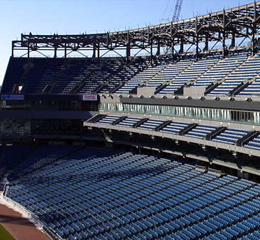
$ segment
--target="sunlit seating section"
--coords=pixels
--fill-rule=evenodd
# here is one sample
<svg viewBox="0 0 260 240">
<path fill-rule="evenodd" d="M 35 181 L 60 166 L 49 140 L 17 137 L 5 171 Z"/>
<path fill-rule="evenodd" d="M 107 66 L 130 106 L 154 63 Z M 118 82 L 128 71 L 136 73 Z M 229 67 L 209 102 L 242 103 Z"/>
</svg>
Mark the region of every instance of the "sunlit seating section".
<svg viewBox="0 0 260 240">
<path fill-rule="evenodd" d="M 160 130 L 160 132 L 174 134 L 179 134 L 180 131 L 185 128 L 189 125 L 189 123 L 177 122 L 174 121 L 172 122 Z"/>
<path fill-rule="evenodd" d="M 258 136 L 254 138 L 246 144 L 245 143 L 244 147 L 249 148 L 256 150 L 260 150 L 260 135 L 258 135 Z"/>
<path fill-rule="evenodd" d="M 142 119 L 141 117 L 127 117 L 127 118 L 121 121 L 117 124 L 118 126 L 127 127 L 132 127 Z"/>
<path fill-rule="evenodd" d="M 158 65 L 152 66 L 152 65 L 148 67 L 148 68 L 136 75 L 131 79 L 127 82 L 127 84 L 122 87 L 117 91 L 115 92 L 118 94 L 126 94 L 131 92 L 132 90 L 141 85 L 148 82 L 149 80 L 161 71 L 163 71 L 161 70 L 167 66 L 164 64 L 160 64 Z"/>
<path fill-rule="evenodd" d="M 252 82 L 245 88 L 240 92 L 236 95 L 239 96 L 259 96 L 260 94 L 260 76 L 258 76 L 260 75 L 256 76 Z"/>
<path fill-rule="evenodd" d="M 241 84 L 252 80 L 260 73 L 259 66 L 260 62 L 260 58 L 258 54 L 253 57 L 249 57 L 247 61 L 246 61 L 236 69 L 229 75 L 227 76 L 221 84 L 208 94 L 209 95 L 229 95 L 232 91 L 233 90 Z"/>
<path fill-rule="evenodd" d="M 215 137 L 212 141 L 220 142 L 221 143 L 234 144 L 240 139 L 244 137 L 249 131 L 241 129 L 234 129 L 228 128 L 223 132 Z"/>
<path fill-rule="evenodd" d="M 237 55 L 228 56 L 223 59 L 220 59 L 219 62 L 203 75 L 197 79 L 194 85 L 192 86 L 208 86 L 215 82 L 219 82 L 223 79 L 241 64 L 245 61 L 248 56 L 246 55 L 248 54 L 239 54 L 241 55 L 235 54 Z"/>
<path fill-rule="evenodd" d="M 139 126 L 138 127 L 139 129 L 150 130 L 154 130 L 164 122 L 166 121 L 160 120 L 156 120 L 150 119 L 148 120 Z"/>
<path fill-rule="evenodd" d="M 170 84 L 159 92 L 158 94 L 174 94 L 175 92 L 176 91 L 182 87 L 183 87 L 188 84 L 192 84 L 203 74 L 215 65 L 219 59 L 219 57 L 210 57 L 200 60 L 196 61 L 195 60 L 191 66 L 186 69 L 180 74 L 170 82 Z"/>
<path fill-rule="evenodd" d="M 97 123 L 108 124 L 113 124 L 113 122 L 114 122 L 120 118 L 120 116 L 117 116 L 109 115 L 107 116 L 106 116 L 98 121 Z"/>
<path fill-rule="evenodd" d="M 168 64 L 166 68 L 162 70 L 162 71 L 152 78 L 149 81 L 146 86 L 149 87 L 157 87 L 173 79 L 179 74 L 183 71 L 189 66 L 191 65 L 192 61 L 186 60 L 181 60 L 178 62 L 176 62 Z"/>
<path fill-rule="evenodd" d="M 216 126 L 206 125 L 197 125 L 196 127 L 191 130 L 187 133 L 186 132 L 185 136 L 190 137 L 202 139 L 205 139 L 207 135 L 215 130 L 216 130 L 217 127 Z"/>
</svg>

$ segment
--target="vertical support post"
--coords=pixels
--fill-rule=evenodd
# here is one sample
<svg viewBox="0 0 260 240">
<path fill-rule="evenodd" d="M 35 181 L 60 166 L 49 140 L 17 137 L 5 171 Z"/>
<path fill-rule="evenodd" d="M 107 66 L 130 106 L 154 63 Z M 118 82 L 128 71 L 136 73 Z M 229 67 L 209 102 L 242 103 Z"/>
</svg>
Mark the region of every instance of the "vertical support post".
<svg viewBox="0 0 260 240">
<path fill-rule="evenodd" d="M 57 48 L 55 43 L 54 54 L 54 58 L 57 58 Z"/>
<path fill-rule="evenodd" d="M 179 53 L 182 54 L 184 51 L 184 40 L 182 35 L 180 38 L 181 43 L 180 44 L 180 49 Z"/>
<path fill-rule="evenodd" d="M 232 33 L 231 46 L 233 49 L 235 46 L 236 42 L 235 33 L 235 29 L 233 29 Z"/>
<path fill-rule="evenodd" d="M 205 35 L 205 44 L 204 51 L 208 51 L 209 49 L 209 34 L 208 31 Z"/>
<path fill-rule="evenodd" d="M 127 61 L 129 62 L 130 61 L 131 53 L 130 43 L 127 43 L 126 50 Z"/>
<path fill-rule="evenodd" d="M 92 58 L 96 58 L 96 41 L 94 41 L 93 46 L 93 51 Z"/>
<path fill-rule="evenodd" d="M 256 30 L 256 22 L 257 16 L 256 5 L 256 1 L 254 1 L 254 18 L 252 24 L 252 55 L 255 55 L 257 49 L 256 48 L 256 36 L 255 38 Z"/>
<path fill-rule="evenodd" d="M 173 53 L 171 53 L 173 60 L 174 58 L 175 50 L 174 37 L 171 39 L 171 52 Z"/>
<path fill-rule="evenodd" d="M 100 42 L 98 42 L 97 47 L 97 58 L 100 59 Z"/>
<path fill-rule="evenodd" d="M 159 56 L 160 56 L 160 47 L 161 49 L 160 41 L 160 37 L 157 41 L 157 51 L 156 55 Z"/>
<path fill-rule="evenodd" d="M 131 53 L 130 38 L 130 34 L 128 30 L 127 35 L 127 39 L 126 50 L 126 54 L 127 62 L 131 61 L 130 60 Z"/>
<path fill-rule="evenodd" d="M 148 41 L 150 41 L 150 63 L 152 63 L 153 59 L 153 39 L 152 38 Z M 150 38 L 150 37 L 149 36 L 149 38 Z"/>
<path fill-rule="evenodd" d="M 198 60 L 199 56 L 199 41 L 198 26 L 198 19 L 196 16 L 196 60 Z"/>
<path fill-rule="evenodd" d="M 223 56 L 224 58 L 226 55 L 226 43 L 225 45 L 226 39 L 226 35 L 225 37 L 226 31 L 226 22 L 225 9 L 223 9 L 223 31 L 222 42 Z"/>
<path fill-rule="evenodd" d="M 14 45 L 15 45 L 13 40 L 12 43 L 12 57 L 14 57 Z"/>
<path fill-rule="evenodd" d="M 150 42 L 150 57 L 152 60 L 153 56 L 153 39 L 151 39 Z"/>
<path fill-rule="evenodd" d="M 150 26 L 148 26 L 148 40 L 150 44 L 150 63 L 154 62 L 153 61 L 153 41 L 154 39 L 152 35 L 151 36 Z"/>
<path fill-rule="evenodd" d="M 67 56 L 67 42 L 65 42 L 64 53 L 64 57 L 66 60 Z"/>
<path fill-rule="evenodd" d="M 30 55 L 30 41 L 28 40 L 27 52 L 27 56 L 29 59 Z"/>
<path fill-rule="evenodd" d="M 173 58 L 175 52 L 175 48 L 173 47 L 175 47 L 174 43 L 174 39 L 173 26 L 173 22 L 171 22 L 171 44 L 172 58 Z"/>
</svg>

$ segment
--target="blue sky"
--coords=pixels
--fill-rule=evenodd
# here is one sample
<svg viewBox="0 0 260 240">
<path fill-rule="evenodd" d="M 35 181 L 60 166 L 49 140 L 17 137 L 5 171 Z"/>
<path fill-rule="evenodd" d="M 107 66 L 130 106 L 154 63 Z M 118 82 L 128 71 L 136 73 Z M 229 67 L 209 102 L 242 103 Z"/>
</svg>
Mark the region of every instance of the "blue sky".
<svg viewBox="0 0 260 240">
<path fill-rule="evenodd" d="M 21 33 L 46 34 L 70 34 L 91 33 L 113 31 L 135 28 L 151 25 L 155 25 L 166 21 L 165 19 L 172 17 L 174 7 L 176 0 L 0 0 L 0 7 L 1 11 L 0 18 L 1 39 L 0 46 L 0 85 L 2 82 L 11 52 L 11 41 L 20 38 Z M 189 18 L 194 16 L 222 10 L 253 2 L 249 0 L 183 0 L 183 4 L 181 12 L 181 19 Z"/>
</svg>

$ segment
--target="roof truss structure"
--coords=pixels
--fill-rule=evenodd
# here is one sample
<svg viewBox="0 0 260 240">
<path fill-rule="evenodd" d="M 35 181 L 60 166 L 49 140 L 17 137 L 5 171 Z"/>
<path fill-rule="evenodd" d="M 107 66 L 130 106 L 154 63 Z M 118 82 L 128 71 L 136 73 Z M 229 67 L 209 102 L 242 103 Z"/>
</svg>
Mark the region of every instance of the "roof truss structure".
<svg viewBox="0 0 260 240">
<path fill-rule="evenodd" d="M 44 50 L 53 51 L 53 58 L 58 57 L 58 51 L 62 51 L 62 57 L 66 58 L 73 52 L 78 52 L 83 56 L 87 56 L 86 52 L 90 53 L 91 57 L 101 57 L 112 51 L 116 52 L 121 56 L 123 51 L 125 57 L 129 58 L 142 50 L 146 50 L 151 56 L 160 55 L 162 46 L 171 49 L 171 53 L 176 53 L 178 48 L 178 53 L 186 53 L 185 45 L 194 46 L 197 57 L 202 53 L 210 50 L 210 42 L 222 43 L 223 56 L 227 53 L 228 49 L 238 46 L 237 39 L 249 39 L 252 47 L 252 52 L 255 53 L 259 44 L 260 10 L 260 0 L 251 4 L 238 7 L 189 19 L 131 30 L 96 34 L 64 35 L 52 34 L 54 35 L 45 35 L 21 34 L 21 40 L 12 42 L 12 57 L 19 51 L 23 51 L 23 56 L 30 57 L 30 53 L 35 51 L 46 57 Z"/>
</svg>

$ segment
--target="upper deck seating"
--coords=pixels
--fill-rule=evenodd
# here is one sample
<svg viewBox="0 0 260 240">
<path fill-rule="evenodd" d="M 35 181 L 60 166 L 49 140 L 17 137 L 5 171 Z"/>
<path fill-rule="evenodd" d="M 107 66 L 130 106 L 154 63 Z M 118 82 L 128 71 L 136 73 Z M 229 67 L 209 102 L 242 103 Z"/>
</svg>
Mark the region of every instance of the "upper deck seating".
<svg viewBox="0 0 260 240">
<path fill-rule="evenodd" d="M 207 71 L 216 64 L 219 59 L 218 57 L 209 57 L 195 62 L 191 65 L 175 78 L 174 78 L 168 86 L 160 91 L 158 94 L 164 94 L 162 95 L 169 94 L 173 94 L 179 89 L 189 83 L 191 83 L 195 81 L 198 77 Z"/>
</svg>

